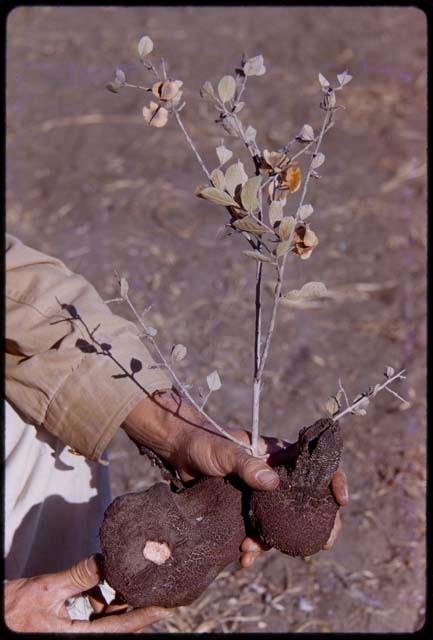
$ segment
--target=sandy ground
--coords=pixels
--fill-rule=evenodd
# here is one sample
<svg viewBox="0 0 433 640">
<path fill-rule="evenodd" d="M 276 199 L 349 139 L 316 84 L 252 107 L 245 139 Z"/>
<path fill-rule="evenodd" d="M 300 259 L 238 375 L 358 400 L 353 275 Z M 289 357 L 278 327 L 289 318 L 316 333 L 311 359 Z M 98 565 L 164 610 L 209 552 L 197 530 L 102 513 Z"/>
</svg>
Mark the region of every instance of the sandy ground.
<svg viewBox="0 0 433 640">
<path fill-rule="evenodd" d="M 241 255 L 240 238 L 217 239 L 217 231 L 225 221 L 221 210 L 194 197 L 193 190 L 204 179 L 174 120 L 164 129 L 145 128 L 141 116 L 144 95 L 129 89 L 113 96 L 103 88 L 117 66 L 123 67 L 131 82 L 147 82 L 142 66 L 137 62 L 136 43 L 143 33 L 151 35 L 174 76 L 185 82 L 184 121 L 209 166 L 216 166 L 214 148 L 224 133 L 213 123 L 213 113 L 197 94 L 205 79 L 215 83 L 238 64 L 241 52 L 264 55 L 268 73 L 248 83 L 243 120 L 257 129 L 259 145 L 272 150 L 285 143 L 306 123 L 320 127 L 318 71 L 331 79 L 347 67 L 354 77 L 341 98 L 347 110 L 337 112 L 337 123 L 325 140 L 322 179 L 311 186 L 310 201 L 315 205 L 314 226 L 321 242 L 310 261 L 291 259 L 286 288 L 299 288 L 305 281 L 321 279 L 336 295 L 307 306 L 282 309 L 266 376 L 263 409 L 263 432 L 294 440 L 299 428 L 319 418 L 340 377 L 352 396 L 382 379 L 385 365 L 409 370 L 400 392 L 411 401 L 406 411 L 389 393 L 378 396 L 366 417 L 351 417 L 345 422 L 343 465 L 350 480 L 351 500 L 343 515 L 343 529 L 333 549 L 307 559 L 292 559 L 270 550 L 248 571 L 229 566 L 194 605 L 179 609 L 173 621 L 155 625 L 155 631 L 274 631 L 385 632 L 412 631 L 423 625 L 425 601 L 425 483 L 426 97 L 426 23 L 424 13 L 411 8 L 20 8 L 10 16 L 8 26 L 7 95 L 7 229 L 38 249 L 61 257 L 69 266 L 85 275 L 107 299 L 115 294 L 114 268 L 128 276 L 137 307 L 153 306 L 148 319 L 159 331 L 159 343 L 167 351 L 175 341 L 186 344 L 190 354 L 178 369 L 186 382 L 203 385 L 206 374 L 217 367 L 224 388 L 212 397 L 208 408 L 223 424 L 249 426 L 251 394 L 254 265 Z M 114 495 L 149 486 L 159 476 L 122 433 L 109 446 Z M 227 137 L 226 144 L 242 157 L 242 146 Z M 265 271 L 265 280 L 272 284 L 272 271 Z"/>
</svg>

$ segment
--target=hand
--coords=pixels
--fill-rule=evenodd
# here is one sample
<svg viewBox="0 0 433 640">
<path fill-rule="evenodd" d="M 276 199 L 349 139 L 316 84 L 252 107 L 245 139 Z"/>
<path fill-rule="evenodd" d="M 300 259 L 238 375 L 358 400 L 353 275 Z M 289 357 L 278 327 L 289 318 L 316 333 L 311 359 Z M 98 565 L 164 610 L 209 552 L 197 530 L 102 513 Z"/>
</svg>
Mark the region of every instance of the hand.
<svg viewBox="0 0 433 640">
<path fill-rule="evenodd" d="M 32 632 L 87 633 L 91 632 L 102 633 L 130 633 L 139 631 L 150 625 L 171 615 L 170 610 L 157 607 L 151 607 L 118 614 L 111 613 L 112 607 L 108 616 L 89 621 L 71 620 L 65 605 L 65 600 L 92 588 L 101 580 L 95 556 L 80 561 L 67 571 L 10 581 L 5 586 L 5 620 L 8 627 L 15 632 Z"/>
<path fill-rule="evenodd" d="M 203 475 L 212 476 L 224 476 L 236 473 L 243 481 L 254 489 L 265 490 L 273 490 L 279 485 L 279 477 L 271 466 L 290 456 L 295 450 L 294 445 L 272 437 L 259 438 L 259 452 L 264 458 L 252 457 L 247 450 L 225 438 L 193 407 L 173 391 L 166 391 L 155 395 L 142 401 L 127 418 L 124 428 L 133 440 L 150 448 L 176 468 L 182 480 L 187 482 Z M 252 564 L 260 552 L 269 548 L 247 536 L 241 546 L 241 566 L 246 567 Z M 331 486 L 337 501 L 342 507 L 348 503 L 347 479 L 344 471 L 338 470 L 332 479 Z M 338 511 L 335 523 L 325 548 L 330 549 L 341 528 L 341 519 Z M 245 431 L 230 429 L 230 433 L 238 439 L 248 444 L 251 436 Z"/>
<path fill-rule="evenodd" d="M 173 391 L 166 391 L 145 399 L 130 413 L 125 422 L 124 427 L 129 436 L 138 444 L 142 444 L 151 449 L 175 468 L 183 481 L 187 482 L 203 475 L 212 476 L 225 476 L 229 474 L 236 474 L 252 488 L 263 490 L 277 488 L 279 481 L 277 473 L 267 464 L 266 460 L 254 457 L 245 449 L 232 442 L 219 433 L 196 409 Z M 260 438 L 259 443 L 260 453 L 271 454 L 287 444 L 272 438 Z M 232 435 L 249 445 L 250 435 L 245 431 L 229 429 Z"/>
</svg>

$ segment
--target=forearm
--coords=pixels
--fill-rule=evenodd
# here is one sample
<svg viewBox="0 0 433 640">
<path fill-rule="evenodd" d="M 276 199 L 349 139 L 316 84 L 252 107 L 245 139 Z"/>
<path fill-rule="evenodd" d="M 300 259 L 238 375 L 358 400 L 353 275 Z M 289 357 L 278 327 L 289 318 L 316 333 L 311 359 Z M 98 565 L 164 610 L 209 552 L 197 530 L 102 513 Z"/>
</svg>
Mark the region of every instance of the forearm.
<svg viewBox="0 0 433 640">
<path fill-rule="evenodd" d="M 171 379 L 164 370 L 150 368 L 154 361 L 148 349 L 142 343 L 134 324 L 112 313 L 91 284 L 81 276 L 70 271 L 61 261 L 34 250 L 8 235 L 6 259 L 7 272 L 6 283 L 6 397 L 26 421 L 37 426 L 42 424 L 67 444 L 92 459 L 97 459 L 131 410 L 137 405 L 146 392 L 151 395 L 156 389 L 171 388 Z M 110 357 L 85 352 L 76 347 L 77 338 L 90 340 L 83 323 L 72 319 L 68 313 L 62 310 L 59 303 L 73 305 L 90 330 L 101 325 L 95 335 L 111 345 Z M 114 379 L 115 374 L 122 373 L 116 361 L 129 371 L 131 357 L 142 361 L 142 370 L 133 378 Z"/>
</svg>

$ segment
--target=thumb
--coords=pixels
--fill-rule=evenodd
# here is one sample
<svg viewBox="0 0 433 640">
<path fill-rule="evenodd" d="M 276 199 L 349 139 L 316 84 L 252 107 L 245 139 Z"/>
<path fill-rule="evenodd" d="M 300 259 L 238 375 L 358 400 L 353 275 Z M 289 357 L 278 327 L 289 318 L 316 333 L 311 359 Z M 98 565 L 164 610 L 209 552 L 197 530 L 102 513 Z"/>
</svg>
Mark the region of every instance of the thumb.
<svg viewBox="0 0 433 640">
<path fill-rule="evenodd" d="M 263 490 L 271 490 L 276 489 L 279 483 L 279 476 L 265 461 L 254 457 L 241 450 L 237 449 L 234 453 L 235 458 L 232 464 L 233 471 L 247 484 L 254 489 Z"/>
<path fill-rule="evenodd" d="M 57 589 L 66 597 L 76 595 L 88 590 L 99 583 L 100 579 L 100 573 L 95 554 L 81 560 L 70 568 L 62 572 L 56 573 L 52 577 L 56 584 Z"/>
</svg>

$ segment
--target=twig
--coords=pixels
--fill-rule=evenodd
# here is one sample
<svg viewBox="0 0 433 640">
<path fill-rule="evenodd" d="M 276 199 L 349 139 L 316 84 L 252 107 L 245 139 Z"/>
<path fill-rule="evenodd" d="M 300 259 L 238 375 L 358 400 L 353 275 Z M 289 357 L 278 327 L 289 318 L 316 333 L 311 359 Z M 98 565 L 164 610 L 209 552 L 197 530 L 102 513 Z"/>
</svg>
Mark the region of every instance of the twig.
<svg viewBox="0 0 433 640">
<path fill-rule="evenodd" d="M 368 398 L 368 394 L 362 394 L 362 396 L 350 405 L 344 410 L 337 414 L 333 416 L 333 420 L 335 421 L 339 420 L 347 414 L 352 413 L 354 409 L 366 399 L 364 398 Z M 382 385 L 375 387 L 374 395 L 384 389 L 392 391 L 387 388 L 391 383 L 397 379 L 405 379 L 404 372 L 405 374 L 405 370 L 401 370 L 401 371 L 395 374 L 391 377 L 386 380 Z M 404 399 L 400 398 L 405 402 L 407 402 Z"/>
<path fill-rule="evenodd" d="M 204 162 L 196 148 L 183 123 L 178 111 L 174 110 L 174 114 L 179 125 L 188 143 L 195 155 L 203 171 L 207 177 L 210 182 L 212 182 L 210 174 Z"/>
<path fill-rule="evenodd" d="M 262 354 L 260 368 L 258 374 L 259 380 L 262 377 L 268 354 L 274 330 L 283 281 L 285 268 L 289 251 L 284 254 L 281 266 L 277 268 L 277 282 L 274 295 L 274 298 L 270 321 L 265 341 L 265 345 Z M 302 195 L 298 206 L 294 224 L 288 239 L 289 248 L 293 239 L 296 227 L 296 223 L 299 222 L 299 212 L 303 204 L 312 170 L 312 166 L 315 155 L 317 154 L 323 139 L 324 134 L 329 120 L 331 111 L 327 111 L 323 122 L 321 131 L 317 141 L 316 146 L 304 184 Z"/>
</svg>

